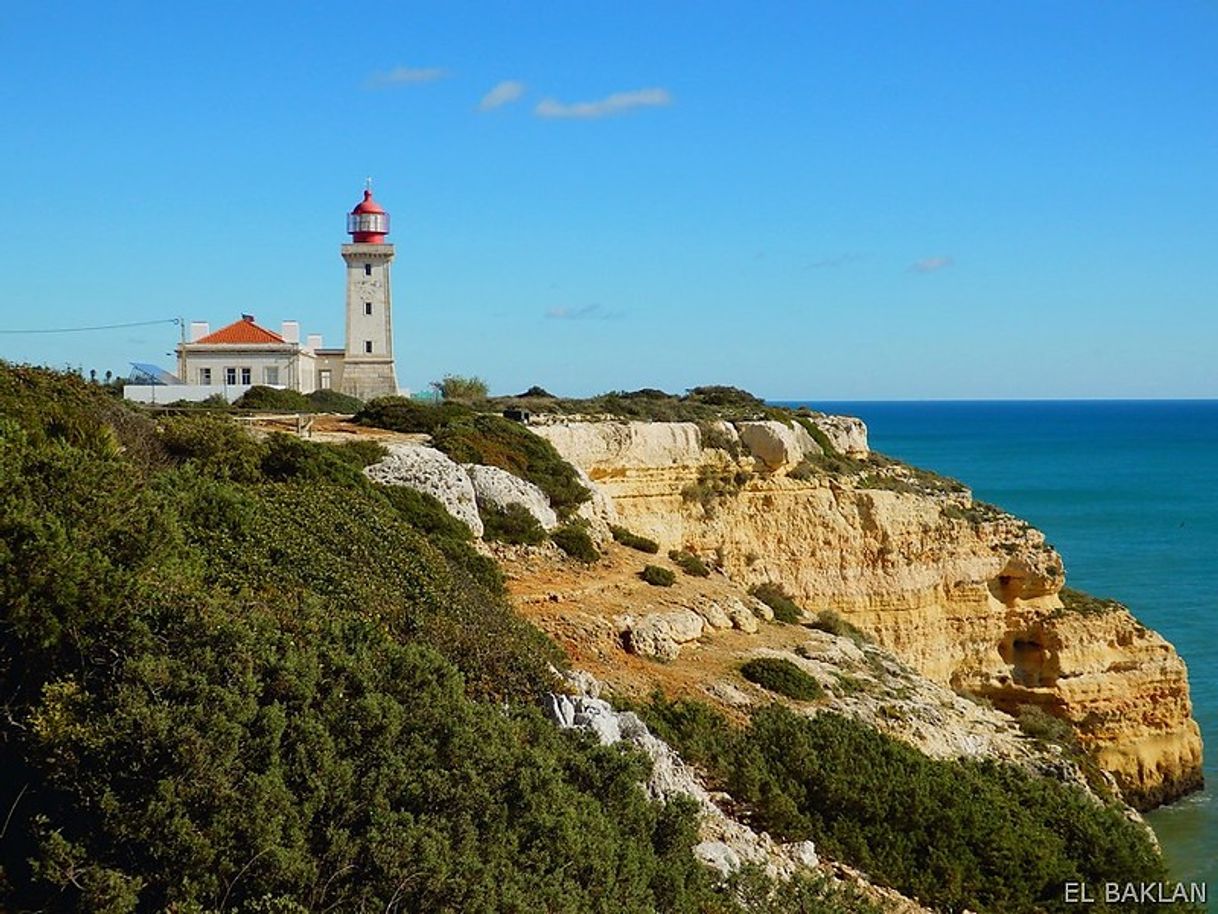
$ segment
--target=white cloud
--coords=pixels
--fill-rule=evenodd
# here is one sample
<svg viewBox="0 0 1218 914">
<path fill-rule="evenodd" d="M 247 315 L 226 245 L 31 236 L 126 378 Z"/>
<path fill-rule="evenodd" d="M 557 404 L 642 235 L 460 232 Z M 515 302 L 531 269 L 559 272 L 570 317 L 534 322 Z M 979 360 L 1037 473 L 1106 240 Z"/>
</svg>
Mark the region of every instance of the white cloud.
<svg viewBox="0 0 1218 914">
<path fill-rule="evenodd" d="M 672 97 L 668 90 L 661 88 L 649 88 L 638 90 L 614 93 L 601 100 L 583 102 L 563 103 L 551 98 L 543 99 L 534 110 L 535 115 L 546 118 L 594 119 L 621 113 L 634 108 L 665 106 L 672 104 Z"/>
<path fill-rule="evenodd" d="M 544 315 L 547 319 L 560 320 L 611 320 L 620 316 L 619 312 L 612 312 L 605 309 L 599 304 L 595 303 L 574 308 L 562 306 L 548 309 Z"/>
<path fill-rule="evenodd" d="M 924 258 L 911 264 L 908 269 L 913 272 L 922 273 L 932 273 L 949 267 L 954 264 L 954 259 L 948 255 Z"/>
<path fill-rule="evenodd" d="M 479 105 L 479 111 L 489 111 L 522 98 L 526 88 L 525 84 L 519 81 L 509 80 L 500 82 L 489 91 L 482 99 Z"/>
<path fill-rule="evenodd" d="M 386 88 L 395 86 L 419 84 L 437 81 L 447 76 L 448 70 L 441 68 L 421 68 L 397 67 L 391 70 L 375 73 L 368 79 L 368 86 L 374 88 Z"/>
</svg>

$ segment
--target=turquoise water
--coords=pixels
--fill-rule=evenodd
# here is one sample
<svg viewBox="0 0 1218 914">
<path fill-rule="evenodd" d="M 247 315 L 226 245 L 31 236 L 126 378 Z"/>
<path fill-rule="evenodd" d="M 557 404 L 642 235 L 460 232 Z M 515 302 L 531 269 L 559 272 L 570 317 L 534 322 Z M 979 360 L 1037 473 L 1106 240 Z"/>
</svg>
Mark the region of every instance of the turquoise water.
<svg viewBox="0 0 1218 914">
<path fill-rule="evenodd" d="M 1218 735 L 1218 401 L 1110 401 L 809 403 L 822 410 L 859 416 L 868 423 L 873 449 L 967 482 L 979 499 L 995 503 L 1038 526 L 1064 557 L 1070 586 L 1124 601 L 1141 620 L 1173 642 L 1188 664 L 1194 710 L 1206 743 L 1206 790 L 1149 815 L 1175 879 L 1208 882 L 1211 894 L 1218 893 Z"/>
</svg>

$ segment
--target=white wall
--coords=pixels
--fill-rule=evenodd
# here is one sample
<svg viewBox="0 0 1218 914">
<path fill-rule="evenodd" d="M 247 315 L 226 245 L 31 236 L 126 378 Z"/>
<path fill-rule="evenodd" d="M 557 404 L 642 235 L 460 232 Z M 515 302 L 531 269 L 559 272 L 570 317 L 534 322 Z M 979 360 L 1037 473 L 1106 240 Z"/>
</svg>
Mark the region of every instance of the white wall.
<svg viewBox="0 0 1218 914">
<path fill-rule="evenodd" d="M 200 402 L 216 394 L 222 395 L 230 404 L 255 385 L 211 386 L 190 384 L 178 385 L 140 385 L 126 384 L 123 389 L 124 398 L 136 402 L 165 405 L 180 400 Z"/>
</svg>

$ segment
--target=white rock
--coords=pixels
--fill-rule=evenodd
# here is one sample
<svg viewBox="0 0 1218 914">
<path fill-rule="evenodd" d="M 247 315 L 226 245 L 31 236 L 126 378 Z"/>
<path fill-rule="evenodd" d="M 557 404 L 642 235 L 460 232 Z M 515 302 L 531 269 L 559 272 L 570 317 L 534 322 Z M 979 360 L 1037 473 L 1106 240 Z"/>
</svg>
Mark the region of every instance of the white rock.
<svg viewBox="0 0 1218 914">
<path fill-rule="evenodd" d="M 569 421 L 555 424 L 531 426 L 530 430 L 551 442 L 564 459 L 587 469 L 605 466 L 613 468 L 671 466 L 677 465 L 698 466 L 704 462 L 698 426 L 694 423 L 682 422 L 609 421 L 601 422 L 577 422 Z"/>
<path fill-rule="evenodd" d="M 692 850 L 695 857 L 706 865 L 717 871 L 725 877 L 729 876 L 741 867 L 742 862 L 738 854 L 726 844 L 721 841 L 704 841 L 694 846 Z"/>
<path fill-rule="evenodd" d="M 475 490 L 469 476 L 460 466 L 436 449 L 420 445 L 395 444 L 389 447 L 390 453 L 378 463 L 366 467 L 364 472 L 373 481 L 384 484 L 404 486 L 437 498 L 451 515 L 465 523 L 479 538 L 483 532 L 483 525 L 477 511 Z"/>
<path fill-rule="evenodd" d="M 758 614 L 754 609 L 746 605 L 738 599 L 733 598 L 725 605 L 725 610 L 734 627 L 749 634 L 755 633 L 759 629 Z M 765 609 L 769 611 L 769 620 L 773 619 L 773 612 L 767 605 Z"/>
<path fill-rule="evenodd" d="M 513 504 L 524 507 L 546 531 L 552 530 L 558 526 L 558 518 L 546 495 L 539 487 L 498 467 L 470 464 L 463 466 L 472 482 L 476 497 L 480 501 L 504 509 Z"/>
<path fill-rule="evenodd" d="M 807 456 L 821 455 L 822 451 L 820 447 L 807 431 L 797 423 L 790 426 L 777 420 L 739 422 L 737 426 L 741 442 L 751 455 L 771 471 L 795 468 Z"/>
<path fill-rule="evenodd" d="M 702 635 L 704 628 L 703 618 L 691 610 L 682 609 L 669 612 L 649 614 L 634 621 L 627 634 L 628 647 L 633 653 L 665 660 L 675 659 L 680 654 L 680 645 L 696 639 Z"/>
<path fill-rule="evenodd" d="M 840 453 L 854 457 L 864 457 L 869 454 L 868 431 L 864 421 L 854 417 L 835 415 L 811 416 L 811 421 L 824 433 L 834 448 Z"/>
<path fill-rule="evenodd" d="M 612 540 L 611 526 L 618 524 L 619 520 L 615 505 L 611 497 L 599 485 L 595 483 L 581 467 L 572 464 L 581 484 L 591 492 L 591 498 L 578 506 L 575 515 L 587 521 L 589 534 L 599 549 Z"/>
<path fill-rule="evenodd" d="M 772 607 L 760 600 L 751 597 L 749 605 L 752 611 L 756 616 L 764 621 L 773 621 L 775 617 Z"/>
<path fill-rule="evenodd" d="M 563 728 L 575 728 L 591 730 L 603 745 L 612 745 L 622 739 L 616 713 L 608 703 L 600 699 L 581 696 L 571 696 L 551 693 L 546 698 L 547 703 L 544 709 L 548 716 Z"/>
<path fill-rule="evenodd" d="M 727 629 L 733 627 L 733 620 L 720 604 L 710 599 L 704 599 L 695 604 L 692 609 L 701 616 L 709 627 L 721 629 Z"/>
</svg>

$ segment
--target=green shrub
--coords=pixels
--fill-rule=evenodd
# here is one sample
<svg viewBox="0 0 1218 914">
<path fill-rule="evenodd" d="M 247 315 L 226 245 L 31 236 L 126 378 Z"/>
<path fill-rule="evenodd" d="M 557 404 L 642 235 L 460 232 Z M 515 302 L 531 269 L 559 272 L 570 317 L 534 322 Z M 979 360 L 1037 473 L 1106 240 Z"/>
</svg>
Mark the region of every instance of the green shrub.
<svg viewBox="0 0 1218 914">
<path fill-rule="evenodd" d="M 333 389 L 318 389 L 306 395 L 313 411 L 351 415 L 357 413 L 364 405 L 363 401 L 358 398 Z"/>
<path fill-rule="evenodd" d="M 566 525 L 553 531 L 550 536 L 554 543 L 568 555 L 582 562 L 591 563 L 598 561 L 601 557 L 586 529 L 580 526 L 572 525 Z"/>
<path fill-rule="evenodd" d="M 255 385 L 248 390 L 232 404 L 235 408 L 257 410 L 275 410 L 299 412 L 313 412 L 313 405 L 304 395 L 294 390 Z"/>
<path fill-rule="evenodd" d="M 222 478 L 239 483 L 257 482 L 263 478 L 261 464 L 268 451 L 268 445 L 252 437 L 231 418 L 201 412 L 196 414 L 166 417 L 159 423 L 158 430 L 161 447 L 171 460 L 191 467 L 206 475 Z"/>
<path fill-rule="evenodd" d="M 282 433 L 273 433 L 266 440 L 266 451 L 263 455 L 260 464 L 262 474 L 266 479 L 274 481 L 303 480 L 324 480 L 345 482 L 353 486 L 368 485 L 361 472 L 360 456 L 358 451 L 342 451 L 337 447 L 305 441 L 293 435 Z"/>
<path fill-rule="evenodd" d="M 475 376 L 464 376 L 448 374 L 438 381 L 432 382 L 431 386 L 441 394 L 446 401 L 477 401 L 486 399 L 488 392 L 488 385 L 483 379 Z"/>
<path fill-rule="evenodd" d="M 818 612 L 814 621 L 810 623 L 810 627 L 819 630 L 841 637 L 846 637 L 857 643 L 863 643 L 869 640 L 862 631 L 847 621 L 834 611 L 825 609 Z"/>
<path fill-rule="evenodd" d="M 790 661 L 782 658 L 763 657 L 750 660 L 741 666 L 741 673 L 744 678 L 773 692 L 797 700 L 813 700 L 823 697 L 824 692 L 818 681 Z"/>
<path fill-rule="evenodd" d="M 655 541 L 646 537 L 636 534 L 621 526 L 611 525 L 610 530 L 615 541 L 625 546 L 647 554 L 657 554 L 659 550 L 659 544 Z"/>
<path fill-rule="evenodd" d="M 399 396 L 387 396 L 368 401 L 354 416 L 354 421 L 364 425 L 405 433 L 433 434 L 436 430 L 450 423 L 472 417 L 474 413 L 469 407 L 456 403 L 446 402 L 437 404 L 422 402 Z"/>
<path fill-rule="evenodd" d="M 1100 615 L 1121 610 L 1125 608 L 1118 601 L 1093 595 L 1070 587 L 1062 587 L 1058 595 L 1063 605 L 1061 612 L 1068 613 L 1076 613 L 1084 615 Z"/>
<path fill-rule="evenodd" d="M 473 532 L 466 524 L 452 515 L 438 499 L 431 495 L 404 486 L 392 485 L 378 485 L 377 488 L 402 519 L 417 530 L 433 539 L 450 539 L 462 542 L 473 541 Z"/>
<path fill-rule="evenodd" d="M 639 577 L 645 582 L 651 585 L 668 587 L 673 585 L 676 580 L 676 574 L 671 570 L 658 566 L 649 564 L 639 573 Z"/>
<path fill-rule="evenodd" d="M 359 469 L 378 463 L 388 455 L 389 451 L 384 445 L 377 441 L 366 439 L 356 439 L 345 442 L 325 445 L 340 459 Z"/>
<path fill-rule="evenodd" d="M 802 608 L 789 596 L 781 585 L 767 582 L 754 586 L 749 590 L 749 594 L 764 603 L 772 609 L 777 620 L 785 623 L 796 624 L 801 622 L 804 614 Z"/>
<path fill-rule="evenodd" d="M 696 481 L 682 489 L 681 494 L 684 501 L 698 503 L 708 517 L 713 515 L 720 501 L 738 495 L 751 477 L 745 470 L 708 465 L 700 468 Z"/>
<path fill-rule="evenodd" d="M 1022 732 L 1030 737 L 1065 747 L 1077 747 L 1077 739 L 1073 729 L 1068 722 L 1052 716 L 1040 707 L 1033 705 L 1025 704 L 1018 707 L 1016 719 Z"/>
<path fill-rule="evenodd" d="M 711 571 L 699 557 L 687 551 L 681 550 L 671 550 L 668 554 L 670 560 L 679 566 L 688 575 L 699 577 L 709 577 Z"/>
<path fill-rule="evenodd" d="M 537 545 L 545 541 L 546 533 L 534 515 L 523 506 L 514 502 L 502 507 L 479 501 L 478 509 L 484 525 L 483 539 L 517 545 Z"/>
<path fill-rule="evenodd" d="M 862 869 L 874 879 L 939 910 L 972 910 L 984 914 L 1068 914 L 1061 887 L 1064 881 L 1158 882 L 1166 870 L 1143 827 L 1126 819 L 1120 805 L 1102 806 L 1076 786 L 1032 775 L 1015 766 L 988 762 L 933 760 L 908 745 L 841 716 L 824 712 L 810 718 L 775 704 L 757 711 L 743 730 L 692 701 L 665 702 L 655 696 L 642 713 L 656 733 L 709 773 L 712 782 L 750 810 L 753 825 L 784 841 L 812 839 L 825 856 Z M 1096 911 L 1145 912 L 1159 910 L 1155 904 L 1112 905 L 1098 899 Z"/>
</svg>

